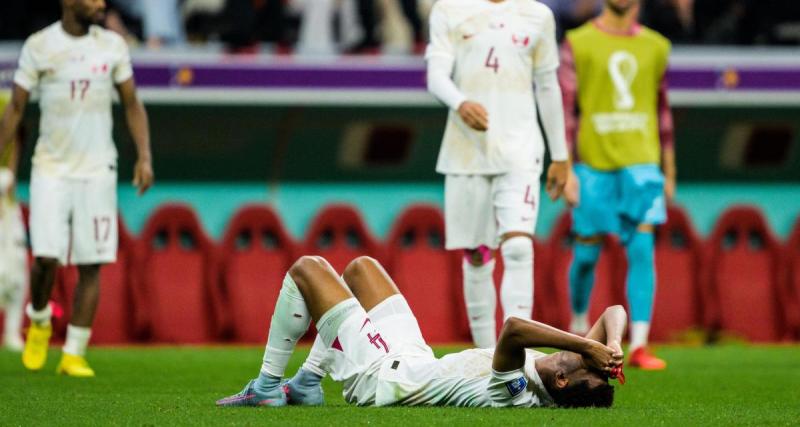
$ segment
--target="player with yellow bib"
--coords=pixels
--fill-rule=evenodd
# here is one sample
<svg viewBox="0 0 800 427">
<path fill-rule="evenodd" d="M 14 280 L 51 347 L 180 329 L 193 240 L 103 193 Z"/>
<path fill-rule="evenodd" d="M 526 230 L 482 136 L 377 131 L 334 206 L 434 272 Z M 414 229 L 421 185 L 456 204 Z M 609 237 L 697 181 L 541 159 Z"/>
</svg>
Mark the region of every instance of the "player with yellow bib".
<svg viewBox="0 0 800 427">
<path fill-rule="evenodd" d="M 573 208 L 573 230 L 577 237 L 569 276 L 573 312 L 572 331 L 581 333 L 588 329 L 588 309 L 596 264 L 600 254 L 603 234 L 616 234 L 625 246 L 628 260 L 627 285 L 631 316 L 630 365 L 646 369 L 665 369 L 666 363 L 648 351 L 647 344 L 655 290 L 654 227 L 666 221 L 666 199 L 672 199 L 675 191 L 675 173 L 672 120 L 666 93 L 666 73 L 671 46 L 669 41 L 654 31 L 636 24 L 640 0 L 606 0 L 603 12 L 597 19 L 567 33 L 561 52 L 561 68 L 559 74 L 565 104 L 568 139 L 572 142 L 574 166 L 566 195 Z"/>
</svg>

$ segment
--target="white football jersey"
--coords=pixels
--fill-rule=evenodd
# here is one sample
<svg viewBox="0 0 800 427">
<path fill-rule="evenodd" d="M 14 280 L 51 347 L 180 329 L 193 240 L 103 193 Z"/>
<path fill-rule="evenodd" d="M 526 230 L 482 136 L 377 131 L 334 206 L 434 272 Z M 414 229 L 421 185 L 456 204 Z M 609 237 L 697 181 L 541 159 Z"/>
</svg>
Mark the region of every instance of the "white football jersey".
<svg viewBox="0 0 800 427">
<path fill-rule="evenodd" d="M 534 361 L 546 354 L 526 349 L 526 360 L 524 369 L 505 373 L 492 372 L 493 349 L 470 349 L 458 353 L 450 354 L 438 359 L 427 357 L 403 357 L 398 360 L 390 358 L 382 364 L 376 405 L 486 407 L 535 407 L 552 405 L 552 401 L 535 368 Z"/>
<path fill-rule="evenodd" d="M 33 157 L 34 172 L 56 177 L 75 178 L 88 178 L 116 169 L 117 152 L 112 137 L 112 98 L 115 86 L 132 78 L 133 74 L 128 48 L 123 38 L 112 32 L 93 25 L 86 36 L 74 37 L 65 32 L 59 21 L 26 39 L 19 60 L 19 66 L 14 78 L 15 83 L 29 92 L 39 89 L 39 102 L 41 113 L 40 134 Z"/>
<path fill-rule="evenodd" d="M 548 7 L 534 0 L 507 0 L 497 3 L 486 0 L 440 0 L 434 6 L 430 19 L 431 40 L 426 53 L 426 59 L 446 59 L 452 62 L 452 80 L 467 99 L 481 104 L 488 111 L 489 125 L 487 132 L 475 131 L 465 124 L 456 111 L 450 112 L 437 164 L 437 172 L 445 174 L 500 174 L 515 170 L 542 170 L 544 143 L 538 123 L 533 88 L 533 78 L 535 74 L 555 71 L 559 65 L 554 16 Z"/>
</svg>

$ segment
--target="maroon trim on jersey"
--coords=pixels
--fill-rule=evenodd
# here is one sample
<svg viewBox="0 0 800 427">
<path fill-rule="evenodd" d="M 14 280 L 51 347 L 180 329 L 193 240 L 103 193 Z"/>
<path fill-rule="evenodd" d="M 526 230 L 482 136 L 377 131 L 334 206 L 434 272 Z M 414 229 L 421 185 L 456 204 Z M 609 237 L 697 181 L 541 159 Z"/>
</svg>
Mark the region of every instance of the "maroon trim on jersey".
<svg viewBox="0 0 800 427">
<path fill-rule="evenodd" d="M 578 141 L 579 119 L 580 115 L 577 102 L 578 88 L 578 81 L 573 50 L 569 41 L 565 39 L 560 49 L 560 66 L 558 72 L 559 81 L 562 92 L 567 144 L 574 162 L 579 161 L 577 147 Z M 660 145 L 662 149 L 674 147 L 674 125 L 672 113 L 669 102 L 668 91 L 669 83 L 665 72 L 661 80 L 658 93 L 657 117 L 658 121 Z"/>
<path fill-rule="evenodd" d="M 659 88 L 658 99 L 658 119 L 660 143 L 662 150 L 668 148 L 674 148 L 674 125 L 672 113 L 669 102 L 668 91 L 668 80 L 666 74 L 662 78 Z"/>
<path fill-rule="evenodd" d="M 572 157 L 572 161 L 578 161 L 577 156 L 577 141 L 579 113 L 576 99 L 577 97 L 578 83 L 573 51 L 571 45 L 568 40 L 564 40 L 560 49 L 560 66 L 558 72 L 558 77 L 562 92 L 567 145 Z"/>
</svg>

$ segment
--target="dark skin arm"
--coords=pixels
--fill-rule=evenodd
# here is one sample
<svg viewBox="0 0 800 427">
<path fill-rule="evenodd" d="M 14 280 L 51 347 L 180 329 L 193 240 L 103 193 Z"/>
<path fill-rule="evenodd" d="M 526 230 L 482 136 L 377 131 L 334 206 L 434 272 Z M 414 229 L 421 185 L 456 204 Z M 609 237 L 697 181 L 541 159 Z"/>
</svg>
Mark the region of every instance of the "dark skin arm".
<svg viewBox="0 0 800 427">
<path fill-rule="evenodd" d="M 615 351 L 613 358 L 621 363 L 624 355 L 621 348 L 621 342 L 625 332 L 627 324 L 627 315 L 623 307 L 619 305 L 615 305 L 607 308 L 601 316 L 595 323 L 587 334 L 585 338 L 604 343 Z"/>
<path fill-rule="evenodd" d="M 129 130 L 133 140 L 136 146 L 138 158 L 134 170 L 134 174 L 133 185 L 137 187 L 139 195 L 143 194 L 153 185 L 154 177 L 150 144 L 150 138 L 147 113 L 142 103 L 138 98 L 135 84 L 132 78 L 116 86 L 121 102 L 124 109 Z"/>
<path fill-rule="evenodd" d="M 607 372 L 620 363 L 613 357 L 615 350 L 595 340 L 572 334 L 539 322 L 512 317 L 504 323 L 493 358 L 493 369 L 502 372 L 506 372 L 523 368 L 525 361 L 525 349 L 535 347 L 549 347 L 574 352 L 582 355 L 587 366 L 598 370 Z"/>
</svg>

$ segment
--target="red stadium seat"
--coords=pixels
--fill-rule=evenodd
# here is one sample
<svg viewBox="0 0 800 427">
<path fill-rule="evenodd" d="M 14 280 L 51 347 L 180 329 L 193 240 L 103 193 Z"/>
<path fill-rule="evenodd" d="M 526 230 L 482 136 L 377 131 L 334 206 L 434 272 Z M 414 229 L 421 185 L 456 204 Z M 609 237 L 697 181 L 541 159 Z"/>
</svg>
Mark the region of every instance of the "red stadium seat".
<svg viewBox="0 0 800 427">
<path fill-rule="evenodd" d="M 552 287 L 548 295 L 552 299 L 553 315 L 553 325 L 563 329 L 569 329 L 571 313 L 569 283 L 569 268 L 572 258 L 571 217 L 570 213 L 564 213 L 558 221 L 549 239 L 550 275 L 549 285 Z M 615 237 L 607 236 L 604 242 L 604 247 L 595 270 L 595 282 L 590 300 L 589 315 L 590 322 L 594 322 L 608 306 L 616 304 L 627 305 L 625 293 L 625 256 L 623 248 Z"/>
<path fill-rule="evenodd" d="M 195 213 L 190 207 L 180 204 L 166 204 L 155 211 L 146 223 L 139 242 L 141 258 L 140 277 L 148 316 L 151 339 L 157 342 L 182 343 L 202 343 L 216 340 L 225 324 L 221 306 L 221 296 L 218 288 L 214 245 L 205 234 Z"/>
<path fill-rule="evenodd" d="M 359 256 L 366 255 L 382 260 L 382 248 L 369 231 L 358 211 L 353 206 L 342 204 L 334 204 L 325 207 L 312 221 L 306 236 L 304 246 L 305 254 L 325 257 L 337 272 L 341 273 L 351 260 Z"/>
<path fill-rule="evenodd" d="M 800 217 L 799 217 L 789 238 L 786 244 L 786 250 L 787 284 L 788 286 L 787 293 L 790 297 L 789 302 L 786 306 L 787 319 L 793 335 L 794 339 L 800 339 Z"/>
<path fill-rule="evenodd" d="M 388 258 L 387 269 L 408 301 L 419 322 L 424 337 L 431 343 L 448 343 L 470 341 L 470 335 L 463 300 L 463 293 L 460 282 L 456 281 L 460 267 L 460 254 L 456 252 L 449 252 L 444 249 L 444 219 L 438 207 L 427 205 L 414 205 L 409 207 L 397 218 L 388 238 Z"/>
<path fill-rule="evenodd" d="M 271 207 L 264 205 L 250 205 L 242 208 L 232 218 L 224 235 L 221 245 L 221 282 L 226 296 L 228 317 L 231 321 L 232 330 L 234 339 L 241 342 L 256 343 L 266 342 L 268 328 L 274 307 L 285 275 L 292 263 L 296 250 L 294 242 L 285 229 L 279 217 Z"/>
<path fill-rule="evenodd" d="M 753 207 L 739 206 L 728 209 L 719 219 L 709 241 L 710 278 L 709 283 L 715 306 L 712 327 L 755 341 L 775 341 L 784 338 L 787 330 L 782 301 L 785 295 L 780 273 L 780 246 L 770 230 L 761 212 Z"/>
<path fill-rule="evenodd" d="M 702 242 L 694 229 L 688 216 L 684 210 L 671 205 L 668 209 L 668 221 L 656 230 L 656 263 L 657 283 L 650 339 L 654 341 L 666 341 L 676 339 L 680 333 L 699 326 L 703 323 L 702 310 L 703 295 L 701 282 L 702 274 Z"/>
</svg>

